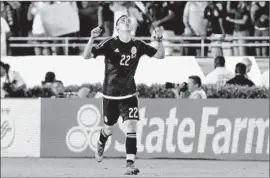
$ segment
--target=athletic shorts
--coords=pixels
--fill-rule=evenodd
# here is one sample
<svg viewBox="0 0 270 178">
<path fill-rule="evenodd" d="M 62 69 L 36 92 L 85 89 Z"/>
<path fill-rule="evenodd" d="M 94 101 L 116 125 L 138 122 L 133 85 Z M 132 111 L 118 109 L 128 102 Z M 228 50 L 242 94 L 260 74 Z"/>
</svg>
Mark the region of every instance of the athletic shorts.
<svg viewBox="0 0 270 178">
<path fill-rule="evenodd" d="M 123 119 L 123 121 L 130 120 L 139 120 L 138 97 L 137 99 L 137 96 L 133 96 L 133 97 L 125 99 L 117 100 L 115 100 L 103 98 L 103 113 L 104 123 L 109 126 L 112 126 L 117 123 L 119 117 L 120 115 Z"/>
</svg>

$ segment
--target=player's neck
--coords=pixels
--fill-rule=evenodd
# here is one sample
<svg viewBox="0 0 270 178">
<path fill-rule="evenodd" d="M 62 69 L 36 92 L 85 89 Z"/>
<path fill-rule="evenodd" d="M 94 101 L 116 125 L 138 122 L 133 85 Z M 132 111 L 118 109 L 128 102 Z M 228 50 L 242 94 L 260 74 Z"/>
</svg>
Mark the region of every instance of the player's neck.
<svg viewBox="0 0 270 178">
<path fill-rule="evenodd" d="M 129 43 L 130 42 L 132 38 L 130 37 L 127 38 L 119 35 L 119 40 L 124 43 Z"/>
</svg>

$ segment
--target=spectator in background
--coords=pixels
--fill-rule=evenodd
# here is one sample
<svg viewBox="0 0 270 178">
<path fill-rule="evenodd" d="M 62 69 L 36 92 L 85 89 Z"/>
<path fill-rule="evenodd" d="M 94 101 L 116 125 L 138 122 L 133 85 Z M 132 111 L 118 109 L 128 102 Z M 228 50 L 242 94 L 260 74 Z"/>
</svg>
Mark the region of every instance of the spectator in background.
<svg viewBox="0 0 270 178">
<path fill-rule="evenodd" d="M 95 93 L 94 91 L 92 94 L 90 89 L 86 87 L 82 87 L 82 89 L 81 87 L 77 93 L 77 97 L 80 98 L 93 98 L 97 99 L 102 98 L 102 93 L 99 92 Z"/>
<path fill-rule="evenodd" d="M 202 2 L 204 1 L 198 2 L 192 1 L 188 1 L 185 7 L 183 16 L 183 20 L 185 27 L 184 36 L 193 36 L 202 37 L 206 36 L 207 31 L 205 19 L 204 21 L 204 11 L 208 4 L 208 2 Z M 200 47 L 198 48 L 199 47 L 195 48 L 192 47 L 188 48 L 187 55 L 198 56 L 202 55 L 201 54 Z M 195 43 L 199 43 L 202 41 L 198 40 L 193 40 L 191 42 Z"/>
<path fill-rule="evenodd" d="M 268 37 L 269 35 L 269 2 L 267 1 L 258 1 L 260 2 L 255 2 L 252 4 L 250 13 L 252 24 L 253 24 L 255 29 L 254 36 L 261 36 Z M 268 56 L 269 54 L 268 47 L 266 46 L 264 47 L 256 47 L 256 56 Z M 267 40 L 263 41 L 254 41 L 257 43 L 261 43 L 259 42 L 266 43 L 267 43 Z"/>
<path fill-rule="evenodd" d="M 9 49 L 8 40 L 11 35 L 9 26 L 6 21 L 2 16 L 1 18 L 1 57 L 6 56 L 7 56 L 9 50 L 7 49 Z"/>
<path fill-rule="evenodd" d="M 225 63 L 225 58 L 223 56 L 219 56 L 215 58 L 214 62 L 214 66 L 215 70 L 208 74 L 205 79 L 203 83 L 206 84 L 212 84 L 225 85 L 227 81 L 234 77 L 234 75 L 231 71 L 226 68 Z"/>
<path fill-rule="evenodd" d="M 269 90 L 269 70 L 267 70 L 267 71 L 263 73 L 262 77 L 262 81 L 261 85 L 264 87 L 267 87 Z"/>
<path fill-rule="evenodd" d="M 32 24 L 27 20 L 27 15 L 28 7 L 31 2 L 27 1 L 1 1 L 1 15 L 7 22 L 9 26 L 11 35 L 13 37 L 28 37 L 29 34 L 28 34 L 31 29 Z M 33 52 L 32 48 L 26 47 L 12 47 L 9 52 L 10 52 L 12 56 L 20 56 L 32 54 Z M 19 44 L 25 44 L 25 41 L 17 41 L 13 40 L 14 43 Z"/>
<path fill-rule="evenodd" d="M 227 3 L 227 12 L 233 14 L 234 16 L 234 18 L 232 18 L 228 16 L 227 15 L 226 20 L 233 23 L 234 25 L 234 31 L 233 36 L 236 37 L 244 37 L 249 36 L 249 15 L 248 6 L 247 2 L 243 1 L 239 1 L 237 8 L 238 9 L 235 9 L 231 8 L 231 3 L 229 0 Z M 244 56 L 247 54 L 246 47 L 242 46 L 236 46 L 238 47 L 234 47 L 234 55 L 237 56 Z M 240 39 L 238 40 L 234 40 L 234 43 L 237 44 L 243 44 L 247 41 L 246 40 Z"/>
<path fill-rule="evenodd" d="M 116 28 L 115 30 L 116 25 L 116 21 L 123 15 L 128 15 L 128 11 L 125 5 L 125 2 L 121 1 L 117 2 L 112 2 L 114 3 L 110 6 L 111 10 L 114 12 L 114 27 L 113 36 L 117 36 L 117 33 L 118 35 Z"/>
<path fill-rule="evenodd" d="M 114 2 L 112 6 L 111 5 L 111 9 L 114 13 L 114 27 L 116 26 L 116 22 L 122 15 L 126 15 L 129 16 L 132 22 L 133 30 L 133 36 L 135 36 L 138 25 L 138 21 L 142 22 L 143 20 L 142 14 L 139 11 L 136 7 L 134 3 L 134 2 L 125 1 L 123 2 L 119 1 L 121 2 Z M 118 34 L 116 29 L 114 28 L 113 36 L 115 36 Z"/>
<path fill-rule="evenodd" d="M 255 85 L 252 81 L 247 78 L 246 77 L 246 65 L 241 63 L 237 63 L 239 64 L 236 64 L 235 70 L 235 74 L 236 76 L 228 81 L 227 80 L 227 84 L 232 85 L 248 86 L 253 87 L 251 86 L 255 86 Z"/>
<path fill-rule="evenodd" d="M 223 24 L 222 6 L 217 6 L 216 2 L 210 2 L 206 8 L 205 7 L 204 16 L 209 26 L 210 23 L 212 36 L 213 39 L 211 43 L 214 45 L 221 45 L 225 37 L 225 30 Z M 220 46 L 218 47 L 211 47 L 212 55 L 212 57 L 220 56 L 224 56 L 223 55 L 222 47 Z"/>
<path fill-rule="evenodd" d="M 136 1 L 135 4 L 135 8 L 137 8 L 139 12 L 142 16 L 143 21 L 138 21 L 138 26 L 136 30 L 136 34 L 134 35 L 142 37 L 147 37 L 151 36 L 150 30 L 151 28 L 152 21 L 152 17 L 149 12 L 149 7 L 151 7 L 152 2 L 146 2 Z"/>
<path fill-rule="evenodd" d="M 173 18 L 175 17 L 175 13 L 176 9 L 174 7 L 174 3 L 173 1 L 167 2 L 169 1 L 163 1 L 165 2 L 159 1 L 161 2 L 154 2 L 154 5 L 152 10 L 153 14 L 153 19 L 152 28 L 163 26 L 164 30 L 163 35 L 164 38 L 173 37 L 175 36 L 174 28 L 175 26 Z M 165 55 L 168 56 L 172 55 L 173 51 L 173 48 L 169 47 L 166 47 L 165 50 Z M 168 41 L 165 41 L 166 40 L 163 41 L 164 45 L 169 45 L 172 44 Z"/>
<path fill-rule="evenodd" d="M 233 17 L 233 15 L 232 14 L 228 14 L 227 12 L 226 3 L 228 2 L 222 1 L 218 1 L 217 0 L 216 5 L 220 10 L 222 15 L 223 21 L 223 25 L 225 32 L 225 36 L 227 37 L 223 40 L 222 45 L 223 56 L 233 56 L 233 49 L 231 45 L 232 44 L 232 40 L 227 38 L 233 37 L 233 26 L 234 24 L 226 20 L 227 15 L 228 16 Z M 233 6 L 235 3 L 234 1 L 234 3 Z"/>
<path fill-rule="evenodd" d="M 252 61 L 248 58 L 244 58 L 242 62 L 242 63 L 246 65 L 246 75 L 247 73 L 246 77 L 249 78 L 251 77 L 249 75 L 251 74 L 249 74 L 252 68 Z"/>
<path fill-rule="evenodd" d="M 98 9 L 99 3 L 96 1 L 76 1 L 77 5 L 79 14 L 80 24 L 80 36 L 83 37 L 89 37 L 90 35 L 91 30 L 98 25 Z"/>
<path fill-rule="evenodd" d="M 62 82 L 63 81 L 56 80 L 56 78 L 55 73 L 51 72 L 47 72 L 45 76 L 45 80 L 43 81 L 42 82 L 42 87 L 45 88 L 50 88 L 55 96 L 63 95 L 64 91 L 64 86 Z"/>
<path fill-rule="evenodd" d="M 21 97 L 25 97 L 26 95 L 25 96 L 26 85 L 23 79 L 18 72 L 10 70 L 10 65 L 8 64 L 6 64 L 1 61 L 0 60 L 0 64 L 1 70 L 0 68 L 1 76 L 1 98 L 8 97 L 17 97 L 15 98 Z"/>
<path fill-rule="evenodd" d="M 205 92 L 202 88 L 202 84 L 201 80 L 199 76 L 191 76 L 189 77 L 188 86 L 188 90 L 190 93 L 189 99 L 207 99 L 207 96 Z"/>
<path fill-rule="evenodd" d="M 89 92 L 90 94 L 90 89 L 86 87 L 82 87 L 82 89 L 81 87 L 77 93 L 77 97 L 82 99 L 83 98 L 88 98 Z"/>
<path fill-rule="evenodd" d="M 205 92 L 202 88 L 201 86 L 202 86 L 201 78 L 198 76 L 190 76 L 187 84 L 183 84 L 179 87 L 172 89 L 172 90 L 174 93 L 176 98 L 180 98 L 185 99 L 183 98 L 196 99 L 207 99 L 207 96 Z M 180 91 L 180 96 L 179 94 Z"/>
<path fill-rule="evenodd" d="M 174 1 L 173 5 L 175 9 L 174 14 L 175 12 L 175 17 L 173 18 L 174 24 L 175 25 L 174 28 L 175 33 L 177 36 L 182 35 L 184 34 L 185 26 L 183 21 L 183 17 L 185 8 L 187 2 L 185 1 Z"/>
<path fill-rule="evenodd" d="M 29 21 L 32 21 L 33 19 L 32 32 L 32 36 L 35 37 L 47 37 L 42 21 L 39 11 L 43 8 L 50 5 L 50 2 L 33 2 L 29 7 L 28 14 L 27 16 Z M 35 55 L 51 55 L 52 53 L 51 48 L 47 47 L 46 47 L 36 46 L 38 47 L 34 47 Z M 34 44 L 46 44 L 44 45 L 50 44 L 50 41 L 43 41 L 39 40 L 37 41 L 33 41 Z"/>
<path fill-rule="evenodd" d="M 98 14 L 98 25 L 104 27 L 104 31 L 102 35 L 103 36 L 105 37 L 112 36 L 114 28 L 114 14 L 112 10 L 110 8 L 110 2 L 105 2 L 103 1 L 99 3 Z"/>
</svg>

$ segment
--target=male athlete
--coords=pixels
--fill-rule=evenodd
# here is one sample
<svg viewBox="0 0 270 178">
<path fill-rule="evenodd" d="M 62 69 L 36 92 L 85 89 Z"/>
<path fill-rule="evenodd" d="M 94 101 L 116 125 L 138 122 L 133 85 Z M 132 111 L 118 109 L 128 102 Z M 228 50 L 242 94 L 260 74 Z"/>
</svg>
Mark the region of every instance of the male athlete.
<svg viewBox="0 0 270 178">
<path fill-rule="evenodd" d="M 95 58 L 100 55 L 105 55 L 105 77 L 103 87 L 103 114 L 105 126 L 101 129 L 96 151 L 95 156 L 98 162 L 102 161 L 105 145 L 108 137 L 112 135 L 113 127 L 117 122 L 120 115 L 123 119 L 126 132 L 126 175 L 135 175 L 139 173 L 139 169 L 134 166 L 135 157 L 137 152 L 137 140 L 136 138 L 137 122 L 139 120 L 138 105 L 134 76 L 141 56 L 146 55 L 160 59 L 164 59 L 164 49 L 162 41 L 162 36 L 163 28 L 157 28 L 153 33 L 153 38 L 158 42 L 157 49 L 156 49 L 144 43 L 143 41 L 132 38 L 132 32 L 133 28 L 129 17 L 125 15 L 119 18 L 116 23 L 116 29 L 118 32 L 118 36 L 110 38 L 93 47 L 94 39 L 101 34 L 102 29 L 98 27 L 92 30 L 90 39 L 84 51 L 84 58 L 89 60 L 92 56 Z"/>
</svg>

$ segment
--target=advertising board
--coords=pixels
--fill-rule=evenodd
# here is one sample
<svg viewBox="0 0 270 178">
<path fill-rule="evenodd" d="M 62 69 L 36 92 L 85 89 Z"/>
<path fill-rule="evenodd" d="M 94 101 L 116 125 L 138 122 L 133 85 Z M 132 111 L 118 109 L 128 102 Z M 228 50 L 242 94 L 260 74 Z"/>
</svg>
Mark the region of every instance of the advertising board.
<svg viewBox="0 0 270 178">
<path fill-rule="evenodd" d="M 138 123 L 137 138 L 138 158 L 191 158 L 235 160 L 269 160 L 269 107 L 268 100 L 199 100 L 151 99 L 140 99 L 140 120 Z M 41 157 L 93 157 L 99 135 L 99 132 L 103 125 L 102 110 L 102 100 L 87 99 L 83 100 L 77 99 L 67 99 L 63 100 L 59 99 L 52 100 L 48 99 L 42 99 L 41 126 Z M 123 123 L 119 117 L 119 121 L 114 130 L 113 136 L 109 139 L 104 156 L 111 157 L 120 157 L 125 156 L 125 135 Z"/>
<path fill-rule="evenodd" d="M 1 157 L 40 157 L 40 112 L 41 104 L 40 106 L 41 101 L 38 99 L 1 99 Z"/>
</svg>

